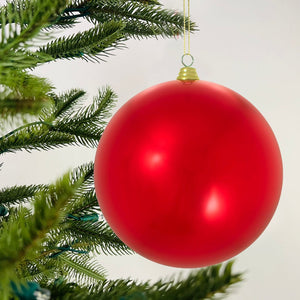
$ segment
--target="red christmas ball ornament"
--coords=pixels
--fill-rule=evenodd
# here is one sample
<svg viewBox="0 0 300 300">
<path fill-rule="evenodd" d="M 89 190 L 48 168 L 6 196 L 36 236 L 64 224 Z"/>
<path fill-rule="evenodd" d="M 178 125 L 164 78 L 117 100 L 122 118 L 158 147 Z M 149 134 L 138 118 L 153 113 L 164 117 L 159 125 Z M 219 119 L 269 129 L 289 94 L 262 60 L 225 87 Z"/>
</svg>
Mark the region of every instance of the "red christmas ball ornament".
<svg viewBox="0 0 300 300">
<path fill-rule="evenodd" d="M 249 246 L 264 230 L 272 218 L 279 200 L 282 184 L 282 162 L 279 147 L 270 126 L 256 108 L 240 95 L 229 89 L 217 84 L 200 80 L 174 80 L 151 87 L 135 96 L 119 109 L 107 126 L 100 141 L 95 158 L 95 188 L 100 207 L 108 223 L 120 239 L 139 254 L 155 262 L 176 267 L 200 267 L 215 264 L 233 257 Z"/>
</svg>

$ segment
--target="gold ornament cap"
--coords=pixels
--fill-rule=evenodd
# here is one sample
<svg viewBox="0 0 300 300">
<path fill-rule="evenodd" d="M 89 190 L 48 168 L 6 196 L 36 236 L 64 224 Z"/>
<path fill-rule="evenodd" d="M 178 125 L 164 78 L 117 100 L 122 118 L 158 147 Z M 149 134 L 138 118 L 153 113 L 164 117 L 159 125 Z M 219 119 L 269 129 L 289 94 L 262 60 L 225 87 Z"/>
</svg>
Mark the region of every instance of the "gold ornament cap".
<svg viewBox="0 0 300 300">
<path fill-rule="evenodd" d="M 181 68 L 179 74 L 177 78 L 177 80 L 186 81 L 190 81 L 199 80 L 199 78 L 196 69 L 188 66 L 186 66 Z"/>
</svg>

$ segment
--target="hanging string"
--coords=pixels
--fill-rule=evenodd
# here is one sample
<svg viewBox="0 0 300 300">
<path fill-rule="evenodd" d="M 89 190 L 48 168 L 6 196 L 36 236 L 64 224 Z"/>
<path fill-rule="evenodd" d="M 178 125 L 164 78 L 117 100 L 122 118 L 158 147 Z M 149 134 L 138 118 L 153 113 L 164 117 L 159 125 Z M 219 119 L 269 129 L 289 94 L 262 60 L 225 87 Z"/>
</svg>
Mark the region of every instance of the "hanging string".
<svg viewBox="0 0 300 300">
<path fill-rule="evenodd" d="M 181 61 L 184 67 L 181 68 L 177 78 L 177 80 L 186 81 L 190 81 L 199 80 L 199 77 L 195 68 L 191 67 L 192 66 L 194 62 L 194 58 L 191 54 L 190 39 L 191 41 L 191 7 L 190 0 L 188 0 L 187 7 L 186 9 L 186 0 L 183 0 L 183 20 L 184 24 L 183 24 L 184 46 L 184 52 L 181 58 Z"/>
<path fill-rule="evenodd" d="M 184 32 L 184 53 L 182 57 L 182 63 L 185 67 L 189 67 L 193 64 L 194 60 L 194 59 L 190 52 L 190 40 L 191 24 L 190 17 L 191 13 L 190 4 L 190 0 L 187 0 L 188 2 L 187 5 L 187 13 L 186 10 L 186 0 L 185 0 L 183 0 L 183 4 Z M 186 64 L 184 61 L 185 57 L 187 57 L 187 56 L 191 58 L 191 62 L 190 64 Z"/>
<path fill-rule="evenodd" d="M 191 24 L 190 19 L 190 14 L 191 16 L 190 9 L 190 0 L 188 0 L 188 53 L 190 56 L 190 22 Z"/>
<path fill-rule="evenodd" d="M 183 6 L 184 22 L 184 56 L 186 53 L 186 0 L 183 0 Z"/>
</svg>

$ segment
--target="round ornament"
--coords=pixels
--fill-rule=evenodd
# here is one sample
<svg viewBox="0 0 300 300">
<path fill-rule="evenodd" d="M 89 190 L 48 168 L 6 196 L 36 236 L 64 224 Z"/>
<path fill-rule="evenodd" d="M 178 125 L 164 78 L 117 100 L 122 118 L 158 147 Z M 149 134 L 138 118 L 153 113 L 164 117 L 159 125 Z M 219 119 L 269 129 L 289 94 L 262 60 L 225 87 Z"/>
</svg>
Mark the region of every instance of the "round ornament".
<svg viewBox="0 0 300 300">
<path fill-rule="evenodd" d="M 100 207 L 109 225 L 122 241 L 139 254 L 155 262 L 176 267 L 200 267 L 215 264 L 235 256 L 249 246 L 264 230 L 272 218 L 279 200 L 282 183 L 282 162 L 279 147 L 270 126 L 256 108 L 240 95 L 229 89 L 217 84 L 200 80 L 175 80 L 153 86 L 138 94 L 121 107 L 108 124 L 99 143 L 95 160 L 95 188 Z"/>
</svg>

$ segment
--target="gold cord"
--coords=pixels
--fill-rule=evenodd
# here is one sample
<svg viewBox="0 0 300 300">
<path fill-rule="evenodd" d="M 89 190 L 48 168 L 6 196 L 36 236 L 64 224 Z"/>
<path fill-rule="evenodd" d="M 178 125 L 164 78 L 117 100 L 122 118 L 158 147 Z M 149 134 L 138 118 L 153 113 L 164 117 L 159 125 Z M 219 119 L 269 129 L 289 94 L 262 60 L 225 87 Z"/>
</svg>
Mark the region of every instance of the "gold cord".
<svg viewBox="0 0 300 300">
<path fill-rule="evenodd" d="M 188 0 L 188 54 L 190 54 L 190 0 Z"/>
<path fill-rule="evenodd" d="M 184 53 L 181 60 L 184 67 L 181 68 L 179 74 L 177 78 L 177 80 L 186 81 L 192 81 L 199 80 L 199 78 L 196 69 L 191 67 L 193 65 L 194 59 L 190 52 L 190 40 L 191 24 L 190 17 L 191 13 L 190 0 L 188 0 L 188 5 L 187 9 L 188 11 L 188 15 L 186 16 L 186 0 L 183 0 L 183 16 L 184 24 L 183 28 L 184 42 Z M 191 63 L 187 64 L 184 60 L 187 55 L 191 61 Z M 186 28 L 187 27 L 188 32 L 186 35 Z M 187 17 L 187 23 L 188 23 L 186 27 L 186 19 Z M 186 42 L 187 39 L 187 44 Z"/>
<path fill-rule="evenodd" d="M 188 16 L 187 14 L 188 22 L 188 36 L 186 36 L 186 0 L 183 0 L 183 5 L 184 23 L 184 54 L 189 54 L 190 56 L 190 0 L 188 0 Z M 188 53 L 186 50 L 186 38 L 188 41 Z"/>
<path fill-rule="evenodd" d="M 183 11 L 184 17 L 183 15 L 184 19 L 184 54 L 186 54 L 186 2 L 187 1 L 183 0 Z"/>
</svg>

